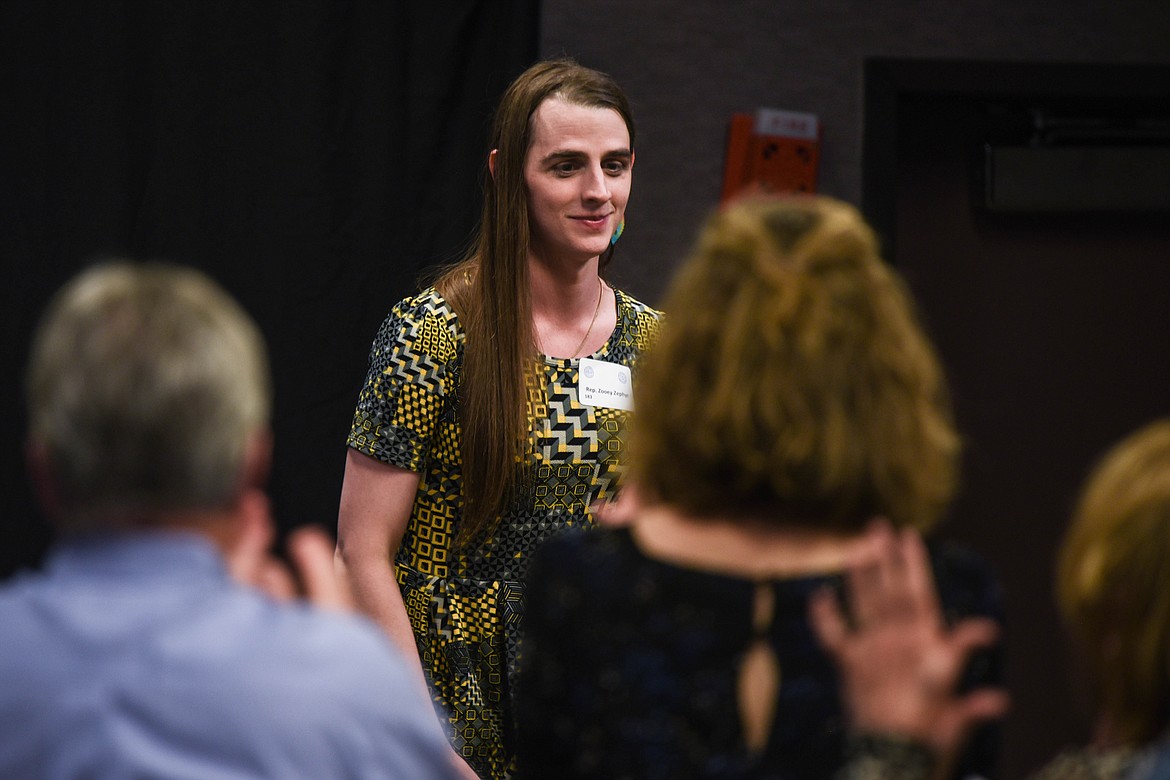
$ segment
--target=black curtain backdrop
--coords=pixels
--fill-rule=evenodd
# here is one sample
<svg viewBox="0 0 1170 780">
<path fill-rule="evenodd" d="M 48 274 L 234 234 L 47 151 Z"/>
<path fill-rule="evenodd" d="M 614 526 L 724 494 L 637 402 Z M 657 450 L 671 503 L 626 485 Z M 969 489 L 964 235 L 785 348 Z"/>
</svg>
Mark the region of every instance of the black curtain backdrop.
<svg viewBox="0 0 1170 780">
<path fill-rule="evenodd" d="M 21 456 L 25 425 L 22 380 L 31 330 L 50 295 L 85 264 L 106 256 L 172 260 L 203 268 L 240 299 L 257 319 L 268 340 L 274 373 L 276 457 L 271 482 L 276 519 L 283 530 L 308 522 L 334 529 L 348 424 L 376 327 L 394 302 L 415 287 L 425 270 L 460 253 L 475 225 L 490 113 L 506 84 L 537 57 L 539 0 L 439 0 L 415 3 L 362 0 L 76 2 L 17 0 L 0 9 L 0 258 L 4 279 L 0 294 L 4 336 L 0 382 L 2 471 L 0 577 L 37 562 L 51 535 L 34 507 Z"/>
</svg>

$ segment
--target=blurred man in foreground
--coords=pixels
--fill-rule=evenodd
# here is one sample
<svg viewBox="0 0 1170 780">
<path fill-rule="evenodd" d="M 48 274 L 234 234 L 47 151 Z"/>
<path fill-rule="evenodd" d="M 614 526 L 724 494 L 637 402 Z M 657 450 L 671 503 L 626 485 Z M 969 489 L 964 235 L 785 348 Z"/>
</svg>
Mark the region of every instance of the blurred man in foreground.
<svg viewBox="0 0 1170 780">
<path fill-rule="evenodd" d="M 263 486 L 270 461 L 270 378 L 262 339 L 254 323 L 226 293 L 197 271 L 173 266 L 117 263 L 93 268 L 68 284 L 53 301 L 33 341 L 27 384 L 30 426 L 27 456 L 39 497 L 59 536 L 42 573 L 17 576 L 0 591 L 0 680 L 0 777 L 75 778 L 453 778 L 433 714 L 383 635 L 359 618 L 271 597 L 250 584 L 291 596 L 296 579 L 307 598 L 323 606 L 344 607 L 348 601 L 331 572 L 332 543 L 323 533 L 304 530 L 290 539 L 291 572 L 266 555 L 273 527 Z"/>
</svg>

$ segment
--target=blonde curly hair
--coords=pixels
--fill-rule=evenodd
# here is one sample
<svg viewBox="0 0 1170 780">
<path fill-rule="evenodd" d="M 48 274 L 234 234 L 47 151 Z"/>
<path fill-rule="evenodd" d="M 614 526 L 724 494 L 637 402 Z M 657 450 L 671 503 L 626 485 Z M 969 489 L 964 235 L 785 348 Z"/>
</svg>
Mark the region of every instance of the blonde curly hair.
<svg viewBox="0 0 1170 780">
<path fill-rule="evenodd" d="M 1087 480 L 1058 557 L 1057 594 L 1062 613 L 1085 649 L 1104 714 L 1115 737 L 1126 744 L 1142 745 L 1163 733 L 1170 713 L 1170 418 L 1148 424 L 1108 451 Z"/>
<path fill-rule="evenodd" d="M 713 215 L 703 229 L 692 257 L 677 275 L 663 304 L 667 316 L 659 343 L 643 358 L 636 390 L 636 417 L 631 435 L 632 475 L 650 500 L 667 503 L 694 515 L 751 518 L 844 531 L 860 530 L 871 517 L 882 515 L 897 525 L 926 529 L 936 521 L 954 494 L 960 445 L 954 428 L 943 371 L 899 276 L 879 258 L 875 235 L 852 206 L 826 197 L 795 196 L 739 201 Z"/>
</svg>

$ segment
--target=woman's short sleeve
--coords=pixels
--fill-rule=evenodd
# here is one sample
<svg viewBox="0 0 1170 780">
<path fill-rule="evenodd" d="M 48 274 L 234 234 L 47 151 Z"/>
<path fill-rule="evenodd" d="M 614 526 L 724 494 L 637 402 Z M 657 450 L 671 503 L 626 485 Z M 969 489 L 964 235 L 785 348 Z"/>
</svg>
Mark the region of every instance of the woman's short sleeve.
<svg viewBox="0 0 1170 780">
<path fill-rule="evenodd" d="M 433 289 L 398 303 L 383 322 L 371 346 L 367 376 L 359 396 L 347 442 L 349 447 L 389 464 L 414 471 L 421 471 L 441 426 L 454 423 L 453 395 L 457 380 L 462 334 L 453 310 Z"/>
</svg>

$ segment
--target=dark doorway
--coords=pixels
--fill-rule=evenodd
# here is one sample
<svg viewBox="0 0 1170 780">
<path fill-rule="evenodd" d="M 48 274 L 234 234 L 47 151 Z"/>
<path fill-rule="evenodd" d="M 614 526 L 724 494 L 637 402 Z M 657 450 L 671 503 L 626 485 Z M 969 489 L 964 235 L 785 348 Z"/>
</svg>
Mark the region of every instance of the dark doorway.
<svg viewBox="0 0 1170 780">
<path fill-rule="evenodd" d="M 1108 446 L 1150 419 L 1170 414 L 1170 361 L 1167 357 L 1166 314 L 1170 309 L 1170 212 L 1128 203 L 1062 204 L 1057 200 L 1004 207 L 987 198 L 988 149 L 1035 147 L 1051 141 L 1036 135 L 1045 122 L 1111 128 L 1075 144 L 1170 148 L 1170 140 L 1153 133 L 1139 140 L 1117 128 L 1158 125 L 1170 119 L 1170 67 L 1122 66 L 875 60 L 867 62 L 863 209 L 880 232 L 890 260 L 905 274 L 950 374 L 960 428 L 966 444 L 963 488 L 942 534 L 969 544 L 988 558 L 1002 578 L 1007 612 L 1007 679 L 1014 707 L 1004 726 L 1003 777 L 1022 777 L 1066 745 L 1087 739 L 1090 709 L 1053 601 L 1054 555 L 1080 485 L 1094 459 Z"/>
</svg>

